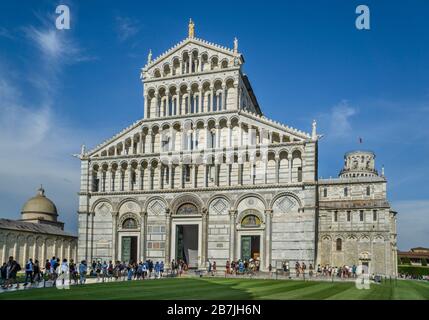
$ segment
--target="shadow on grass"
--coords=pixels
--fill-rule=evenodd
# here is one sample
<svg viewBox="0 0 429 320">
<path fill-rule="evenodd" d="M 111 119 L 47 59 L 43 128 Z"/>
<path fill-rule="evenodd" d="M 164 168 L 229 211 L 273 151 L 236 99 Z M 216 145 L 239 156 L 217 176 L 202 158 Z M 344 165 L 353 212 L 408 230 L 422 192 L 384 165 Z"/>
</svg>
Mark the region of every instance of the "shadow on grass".
<svg viewBox="0 0 429 320">
<path fill-rule="evenodd" d="M 229 284 L 223 284 L 211 281 L 206 281 L 199 279 L 184 278 L 182 279 L 168 279 L 143 281 L 118 282 L 94 284 L 83 286 L 72 286 L 67 290 L 61 290 L 54 288 L 35 289 L 7 292 L 0 294 L 0 300 L 134 300 L 138 299 L 149 300 L 176 300 L 180 299 L 193 300 L 213 300 L 220 299 L 241 300 L 252 299 L 251 292 L 233 287 L 236 282 Z"/>
</svg>

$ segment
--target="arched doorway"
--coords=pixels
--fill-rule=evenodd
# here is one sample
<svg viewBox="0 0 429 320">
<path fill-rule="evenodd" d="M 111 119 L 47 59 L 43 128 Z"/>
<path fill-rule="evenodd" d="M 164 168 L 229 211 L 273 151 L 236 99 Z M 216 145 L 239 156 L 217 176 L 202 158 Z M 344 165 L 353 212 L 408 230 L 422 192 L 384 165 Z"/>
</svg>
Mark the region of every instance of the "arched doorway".
<svg viewBox="0 0 429 320">
<path fill-rule="evenodd" d="M 118 258 L 122 261 L 127 263 L 130 262 L 137 262 L 138 260 L 140 247 L 139 244 L 140 231 L 139 222 L 137 218 L 132 214 L 126 214 L 120 219 L 119 226 L 118 234 L 119 240 L 119 251 Z"/>
<path fill-rule="evenodd" d="M 203 266 L 203 261 L 202 240 L 203 234 L 201 213 L 195 204 L 191 203 L 184 203 L 178 207 L 172 218 L 172 225 L 171 250 L 172 258 L 178 261 L 182 260 L 187 264 L 189 268 L 198 268 Z"/>
<path fill-rule="evenodd" d="M 265 267 L 263 251 L 264 253 L 264 227 L 262 219 L 262 215 L 259 211 L 252 209 L 247 209 L 240 214 L 237 223 L 238 244 L 237 249 L 237 256 L 244 261 L 251 261 L 249 260 L 259 261 L 259 265 L 262 269 Z"/>
</svg>

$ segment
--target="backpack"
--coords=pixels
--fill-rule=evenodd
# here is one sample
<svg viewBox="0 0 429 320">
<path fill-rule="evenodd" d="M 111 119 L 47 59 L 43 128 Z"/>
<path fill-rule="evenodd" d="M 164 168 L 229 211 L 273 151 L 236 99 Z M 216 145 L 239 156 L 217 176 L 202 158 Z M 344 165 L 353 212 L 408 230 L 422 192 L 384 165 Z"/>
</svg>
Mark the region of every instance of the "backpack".
<svg viewBox="0 0 429 320">
<path fill-rule="evenodd" d="M 17 272 L 21 270 L 21 267 L 19 263 L 16 263 L 16 270 L 15 268 L 16 272 Z"/>
<path fill-rule="evenodd" d="M 27 263 L 26 266 L 26 270 L 29 270 L 30 268 L 30 263 Z"/>
</svg>

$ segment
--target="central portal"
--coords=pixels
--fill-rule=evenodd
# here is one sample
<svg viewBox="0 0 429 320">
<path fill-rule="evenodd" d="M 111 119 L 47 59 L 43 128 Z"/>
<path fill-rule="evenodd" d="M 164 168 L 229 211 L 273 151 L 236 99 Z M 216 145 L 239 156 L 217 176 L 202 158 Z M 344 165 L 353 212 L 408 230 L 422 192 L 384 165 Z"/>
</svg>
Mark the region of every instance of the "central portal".
<svg viewBox="0 0 429 320">
<path fill-rule="evenodd" d="M 189 268 L 198 268 L 198 239 L 199 241 L 198 229 L 199 229 L 197 224 L 189 224 L 185 225 L 176 225 L 176 260 L 183 260 L 187 264 Z"/>
<path fill-rule="evenodd" d="M 138 239 L 136 236 L 123 236 L 122 238 L 121 251 L 121 260 L 124 262 L 128 263 L 133 262 L 137 262 L 137 251 L 138 247 L 137 243 Z"/>
<path fill-rule="evenodd" d="M 260 256 L 260 236 L 258 235 L 244 235 L 242 236 L 241 237 L 241 259 L 249 261 L 251 259 L 257 260 Z"/>
</svg>

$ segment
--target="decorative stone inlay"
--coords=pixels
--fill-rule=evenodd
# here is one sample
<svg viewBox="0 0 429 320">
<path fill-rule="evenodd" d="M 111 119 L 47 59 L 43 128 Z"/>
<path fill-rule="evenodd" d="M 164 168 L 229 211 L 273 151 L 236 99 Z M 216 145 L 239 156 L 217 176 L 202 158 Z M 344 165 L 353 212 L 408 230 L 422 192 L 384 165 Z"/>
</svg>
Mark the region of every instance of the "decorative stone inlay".
<svg viewBox="0 0 429 320">
<path fill-rule="evenodd" d="M 213 210 L 216 214 L 227 214 L 227 204 L 226 204 L 224 199 L 216 199 L 211 206 Z"/>
<path fill-rule="evenodd" d="M 160 215 L 164 210 L 164 206 L 160 201 L 156 200 L 153 200 L 149 206 L 149 213 L 156 215 Z"/>
<path fill-rule="evenodd" d="M 102 203 L 98 209 L 98 213 L 103 216 L 107 216 L 109 214 L 110 210 L 110 209 L 107 205 L 103 203 L 103 205 Z"/>
<path fill-rule="evenodd" d="M 287 196 L 286 196 L 279 198 L 275 203 L 275 207 L 281 212 L 287 212 L 294 208 L 296 204 L 296 202 L 289 197 Z"/>
</svg>

